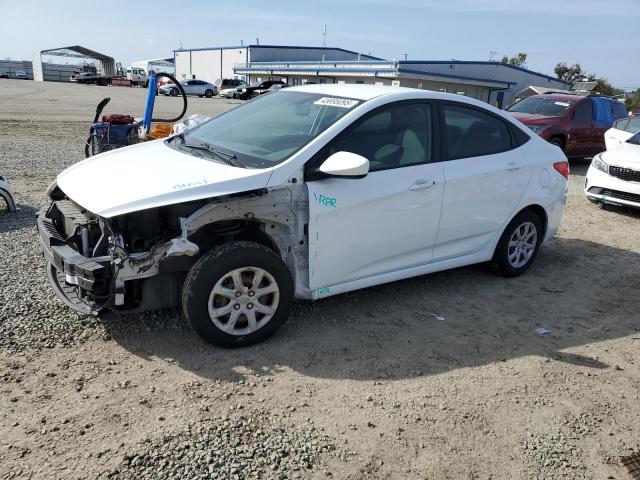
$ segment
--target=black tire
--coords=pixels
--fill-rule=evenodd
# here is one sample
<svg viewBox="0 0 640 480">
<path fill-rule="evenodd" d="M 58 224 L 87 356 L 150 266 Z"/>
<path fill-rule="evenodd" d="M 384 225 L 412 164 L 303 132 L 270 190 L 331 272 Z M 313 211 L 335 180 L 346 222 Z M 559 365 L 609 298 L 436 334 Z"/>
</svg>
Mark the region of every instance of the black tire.
<svg viewBox="0 0 640 480">
<path fill-rule="evenodd" d="M 178 89 L 176 88 L 172 88 L 170 91 L 170 96 L 176 97 L 180 93 Z"/>
<path fill-rule="evenodd" d="M 238 241 L 224 244 L 216 247 L 202 256 L 192 267 L 185 280 L 182 293 L 182 312 L 194 329 L 205 341 L 224 348 L 234 348 L 248 346 L 263 341 L 274 333 L 287 317 L 293 298 L 293 281 L 289 270 L 279 256 L 265 246 L 252 242 Z M 209 314 L 209 298 L 216 283 L 232 271 L 243 267 L 256 267 L 264 270 L 272 276 L 279 290 L 279 300 L 275 312 L 265 324 L 254 331 L 245 335 L 236 335 L 227 333 L 214 324 Z"/>
<path fill-rule="evenodd" d="M 496 247 L 492 261 L 492 265 L 495 272 L 505 277 L 514 277 L 523 273 L 528 269 L 535 259 L 537 255 L 544 236 L 543 222 L 539 215 L 530 210 L 525 210 L 516 216 L 506 227 Z M 509 253 L 513 254 L 513 247 L 509 246 L 510 240 L 517 230 L 527 223 L 531 224 L 535 227 L 536 233 L 536 241 L 532 253 L 526 262 L 520 266 L 514 266 L 509 260 Z"/>
<path fill-rule="evenodd" d="M 208 98 L 212 98 L 213 96 L 213 91 L 209 89 L 205 91 L 205 97 Z"/>
<path fill-rule="evenodd" d="M 555 146 L 556 146 L 562 150 L 564 153 L 564 142 L 562 138 L 558 136 L 554 136 L 548 140 L 548 142 Z"/>
</svg>

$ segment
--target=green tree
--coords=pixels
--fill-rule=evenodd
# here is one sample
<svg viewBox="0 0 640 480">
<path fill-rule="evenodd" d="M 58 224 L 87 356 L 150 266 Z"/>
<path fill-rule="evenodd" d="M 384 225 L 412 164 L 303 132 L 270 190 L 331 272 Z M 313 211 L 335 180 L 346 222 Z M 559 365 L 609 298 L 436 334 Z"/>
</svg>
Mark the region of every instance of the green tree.
<svg viewBox="0 0 640 480">
<path fill-rule="evenodd" d="M 560 63 L 556 64 L 554 71 L 558 79 L 563 80 L 567 82 L 574 83 L 582 80 L 588 76 L 583 70 L 580 64 L 574 64 L 570 66 L 565 62 Z"/>
<path fill-rule="evenodd" d="M 512 57 L 507 56 L 503 56 L 501 63 L 512 65 L 520 67 L 525 67 L 526 65 L 527 53 L 520 52 L 516 55 Z"/>
<path fill-rule="evenodd" d="M 627 108 L 632 110 L 633 111 L 640 111 L 640 88 L 633 92 L 635 93 L 630 94 L 625 103 L 626 103 Z"/>
</svg>

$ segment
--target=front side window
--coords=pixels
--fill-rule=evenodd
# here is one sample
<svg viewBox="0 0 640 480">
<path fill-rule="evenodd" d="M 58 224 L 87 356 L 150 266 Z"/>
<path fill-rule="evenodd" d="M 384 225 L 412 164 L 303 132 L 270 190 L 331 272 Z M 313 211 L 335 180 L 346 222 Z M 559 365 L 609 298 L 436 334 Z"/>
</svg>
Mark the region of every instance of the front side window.
<svg viewBox="0 0 640 480">
<path fill-rule="evenodd" d="M 629 120 L 627 119 L 621 119 L 615 122 L 614 123 L 614 128 L 621 130 L 626 130 Z"/>
<path fill-rule="evenodd" d="M 444 125 L 443 140 L 446 158 L 450 160 L 494 154 L 510 150 L 512 145 L 510 132 L 505 122 L 491 115 L 476 109 L 445 104 L 443 105 Z"/>
<path fill-rule="evenodd" d="M 432 157 L 432 132 L 431 105 L 427 104 L 399 104 L 384 108 L 373 113 L 355 126 L 339 136 L 331 145 L 329 155 L 339 151 L 345 151 L 358 154 L 370 160 L 370 172 L 426 163 L 430 162 Z"/>
<path fill-rule="evenodd" d="M 224 152 L 224 156 L 235 155 L 234 162 L 246 167 L 259 168 L 271 167 L 283 161 L 307 144 L 347 113 L 360 104 L 361 100 L 303 92 L 280 91 L 261 96 L 214 118 L 184 133 L 184 144 L 206 145 L 212 149 Z M 181 141 L 178 140 L 170 144 L 180 148 Z M 190 153 L 201 155 L 201 151 L 191 151 L 184 147 Z"/>
<path fill-rule="evenodd" d="M 636 133 L 640 131 L 640 117 L 634 117 L 630 119 L 629 119 L 625 129 L 628 132 L 632 133 Z"/>
<path fill-rule="evenodd" d="M 546 116 L 563 116 L 575 102 L 574 100 L 560 100 L 551 98 L 535 97 L 528 97 L 510 106 L 506 111 L 521 113 L 534 114 Z"/>
</svg>

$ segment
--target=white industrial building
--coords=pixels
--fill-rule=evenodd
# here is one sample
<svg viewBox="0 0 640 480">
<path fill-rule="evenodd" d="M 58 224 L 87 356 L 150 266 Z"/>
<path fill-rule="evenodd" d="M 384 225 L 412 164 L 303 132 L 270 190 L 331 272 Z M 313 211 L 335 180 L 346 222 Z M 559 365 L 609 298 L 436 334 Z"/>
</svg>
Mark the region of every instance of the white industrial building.
<svg viewBox="0 0 640 480">
<path fill-rule="evenodd" d="M 261 45 L 254 45 L 198 48 L 194 49 L 179 49 L 174 51 L 174 59 L 176 78 L 181 79 L 188 79 L 195 78 L 211 82 L 221 78 L 235 78 L 244 76 L 234 72 L 235 67 L 255 62 L 335 61 L 374 60 L 382 60 L 379 58 L 339 48 Z"/>
<path fill-rule="evenodd" d="M 501 108 L 514 102 L 517 93 L 530 86 L 554 90 L 570 90 L 570 84 L 556 78 L 520 67 L 493 61 L 423 61 L 419 60 L 391 61 L 339 48 L 251 45 L 247 46 L 194 49 L 183 49 L 174 51 L 176 78 L 195 78 L 211 82 L 219 78 L 242 78 L 248 81 L 280 79 L 291 85 L 310 83 L 355 83 L 403 86 L 460 94 L 476 98 L 495 105 Z"/>
</svg>

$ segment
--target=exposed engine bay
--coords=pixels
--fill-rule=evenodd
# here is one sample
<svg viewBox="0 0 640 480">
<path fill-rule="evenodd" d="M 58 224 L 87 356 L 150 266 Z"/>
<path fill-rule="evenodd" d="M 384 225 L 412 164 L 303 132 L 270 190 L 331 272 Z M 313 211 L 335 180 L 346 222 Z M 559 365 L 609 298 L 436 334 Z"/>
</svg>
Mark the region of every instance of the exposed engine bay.
<svg viewBox="0 0 640 480">
<path fill-rule="evenodd" d="M 311 298 L 308 277 L 308 250 L 304 225 L 308 224 L 308 208 L 303 185 L 294 183 L 283 188 L 245 192 L 219 198 L 180 203 L 125 214 L 106 219 L 92 213 L 70 199 L 56 186 L 48 191 L 52 203 L 38 215 L 40 238 L 48 265 L 49 279 L 56 292 L 66 304 L 83 313 L 97 313 L 105 309 L 124 311 L 143 311 L 178 306 L 184 278 L 198 256 L 215 246 L 233 240 L 250 240 L 264 245 L 278 253 L 294 275 L 297 295 L 302 298 Z"/>
</svg>

